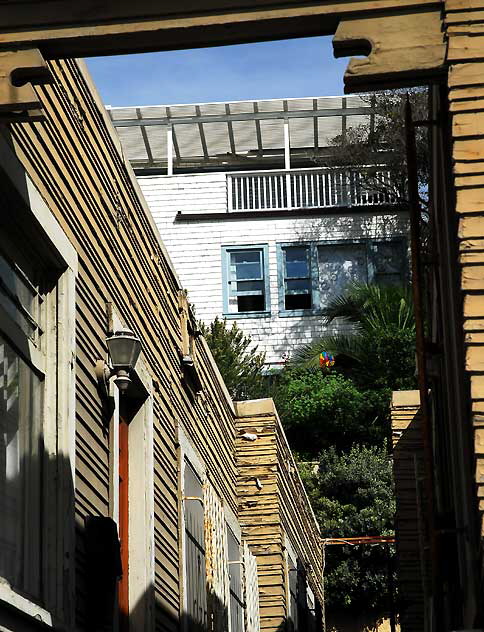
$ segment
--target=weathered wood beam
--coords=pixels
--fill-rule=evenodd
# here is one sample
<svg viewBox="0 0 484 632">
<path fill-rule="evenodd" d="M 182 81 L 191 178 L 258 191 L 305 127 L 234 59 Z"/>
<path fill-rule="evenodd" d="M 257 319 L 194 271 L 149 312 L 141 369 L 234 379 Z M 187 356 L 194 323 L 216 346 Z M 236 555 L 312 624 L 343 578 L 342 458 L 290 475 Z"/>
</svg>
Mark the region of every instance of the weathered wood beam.
<svg viewBox="0 0 484 632">
<path fill-rule="evenodd" d="M 38 50 L 31 50 L 0 52 L 0 122 L 20 121 L 26 118 L 32 120 L 41 118 L 40 108 L 41 104 L 32 84 L 38 84 L 50 81 L 50 74 L 45 61 Z"/>
<path fill-rule="evenodd" d="M 340 19 L 344 17 L 371 15 L 376 12 L 399 12 L 407 9 L 419 11 L 424 7 L 438 7 L 442 5 L 441 0 L 326 0 L 310 3 L 299 0 L 253 0 L 247 3 L 240 0 L 212 0 L 203 3 L 203 11 L 195 0 L 181 0 L 175 3 L 144 0 L 134 3 L 129 0 L 123 0 L 95 3 L 80 0 L 74 3 L 70 0 L 47 0 L 41 3 L 36 1 L 11 0 L 7 3 L 0 3 L 0 22 L 3 31 L 0 35 L 0 48 L 14 48 L 28 45 L 39 48 L 47 58 L 95 55 L 175 49 L 185 47 L 205 46 L 309 35 L 333 34 Z"/>
<path fill-rule="evenodd" d="M 352 60 L 347 75 L 346 84 L 348 89 L 360 89 L 360 85 L 380 87 L 382 80 L 388 83 L 418 74 L 424 81 L 443 65 L 444 49 L 440 15 L 443 4 L 441 0 L 323 0 L 309 4 L 300 0 L 287 0 L 282 7 L 279 0 L 212 0 L 204 3 L 203 12 L 194 0 L 160 3 L 153 0 L 140 0 L 136 3 L 122 0 L 92 4 L 86 0 L 73 3 L 69 0 L 47 0 L 41 4 L 34 1 L 12 0 L 6 4 L 0 2 L 0 50 L 11 51 L 21 48 L 38 48 L 45 59 L 188 48 L 313 35 L 332 34 L 338 29 L 335 44 L 336 53 L 340 55 L 355 51 L 370 55 L 367 60 Z M 23 97 L 16 93 L 9 78 L 12 68 L 7 64 L 0 96 L 0 107 L 11 110 L 11 100 L 29 101 L 26 87 Z M 22 54 L 6 52 L 6 58 Z"/>
<path fill-rule="evenodd" d="M 363 59 L 351 58 L 345 75 L 345 91 L 351 92 L 371 89 L 380 89 L 401 86 L 428 83 L 445 70 L 446 50 L 440 10 L 432 10 L 418 12 L 352 19 L 342 19 L 333 40 L 334 52 L 337 57 L 352 55 L 366 55 Z"/>
</svg>

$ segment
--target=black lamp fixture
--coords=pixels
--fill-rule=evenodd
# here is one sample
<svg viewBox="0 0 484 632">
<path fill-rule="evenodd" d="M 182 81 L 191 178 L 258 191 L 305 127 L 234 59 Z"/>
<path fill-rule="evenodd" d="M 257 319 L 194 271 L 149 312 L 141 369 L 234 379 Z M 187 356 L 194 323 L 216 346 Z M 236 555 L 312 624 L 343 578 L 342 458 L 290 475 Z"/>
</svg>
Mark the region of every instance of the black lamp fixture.
<svg viewBox="0 0 484 632">
<path fill-rule="evenodd" d="M 116 332 L 105 340 L 108 348 L 110 358 L 109 377 L 116 376 L 114 380 L 119 390 L 123 392 L 127 390 L 131 382 L 129 375 L 130 371 L 134 368 L 141 352 L 141 341 L 133 332 L 127 329 L 116 331 Z"/>
</svg>

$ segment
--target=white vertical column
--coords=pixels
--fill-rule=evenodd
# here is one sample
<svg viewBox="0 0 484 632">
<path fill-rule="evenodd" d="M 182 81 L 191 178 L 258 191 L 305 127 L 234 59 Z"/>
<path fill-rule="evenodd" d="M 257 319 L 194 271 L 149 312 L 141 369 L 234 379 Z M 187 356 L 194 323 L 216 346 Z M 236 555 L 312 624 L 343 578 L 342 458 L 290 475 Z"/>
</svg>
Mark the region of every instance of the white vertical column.
<svg viewBox="0 0 484 632">
<path fill-rule="evenodd" d="M 289 171 L 291 167 L 290 154 L 290 139 L 289 120 L 284 118 L 284 153 L 286 176 L 286 184 L 287 206 L 288 209 L 292 208 L 291 177 Z"/>
<path fill-rule="evenodd" d="M 284 147 L 285 169 L 288 170 L 291 168 L 290 159 L 290 139 L 289 120 L 285 118 L 284 123 Z"/>
<path fill-rule="evenodd" d="M 167 125 L 167 173 L 169 176 L 173 175 L 173 129 L 171 125 Z"/>
</svg>

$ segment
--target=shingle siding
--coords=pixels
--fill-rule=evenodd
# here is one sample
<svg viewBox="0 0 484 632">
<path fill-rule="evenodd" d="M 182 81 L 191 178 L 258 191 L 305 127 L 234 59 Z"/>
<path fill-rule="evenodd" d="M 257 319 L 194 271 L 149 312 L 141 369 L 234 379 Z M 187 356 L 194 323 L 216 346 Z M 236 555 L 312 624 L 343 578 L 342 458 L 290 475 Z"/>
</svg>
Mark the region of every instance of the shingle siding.
<svg viewBox="0 0 484 632">
<path fill-rule="evenodd" d="M 408 235 L 408 219 L 405 213 L 386 214 L 368 213 L 363 214 L 329 215 L 307 218 L 261 218 L 234 220 L 203 220 L 186 223 L 176 220 L 177 212 L 196 213 L 226 212 L 226 174 L 222 173 L 166 176 L 140 176 L 139 182 L 181 282 L 188 291 L 190 302 L 195 305 L 197 317 L 207 323 L 223 313 L 222 246 L 268 244 L 270 280 L 270 316 L 254 318 L 234 317 L 241 329 L 250 335 L 261 351 L 266 351 L 266 361 L 273 364 L 283 362 L 285 355 L 297 346 L 308 342 L 322 332 L 321 319 L 318 315 L 280 317 L 276 243 L 303 241 L 330 241 L 346 239 L 364 239 L 387 238 Z"/>
</svg>

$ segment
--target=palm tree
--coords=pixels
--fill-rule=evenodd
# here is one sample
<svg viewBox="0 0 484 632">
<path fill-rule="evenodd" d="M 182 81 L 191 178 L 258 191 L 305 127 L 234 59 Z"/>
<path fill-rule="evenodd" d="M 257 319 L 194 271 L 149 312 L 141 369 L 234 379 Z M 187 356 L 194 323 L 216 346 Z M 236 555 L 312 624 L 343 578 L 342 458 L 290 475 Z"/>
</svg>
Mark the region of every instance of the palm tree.
<svg viewBox="0 0 484 632">
<path fill-rule="evenodd" d="M 406 287 L 352 282 L 343 293 L 331 299 L 323 312 L 323 323 L 326 327 L 338 320 L 348 327 L 327 335 L 297 349 L 292 359 L 292 364 L 309 368 L 318 366 L 320 353 L 325 352 L 333 354 L 342 370 L 351 371 L 352 377 L 368 386 L 387 386 L 391 388 L 412 388 L 414 383 L 415 339 L 415 322 L 410 289 Z"/>
</svg>

